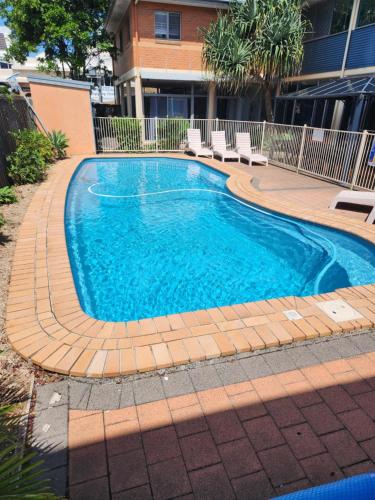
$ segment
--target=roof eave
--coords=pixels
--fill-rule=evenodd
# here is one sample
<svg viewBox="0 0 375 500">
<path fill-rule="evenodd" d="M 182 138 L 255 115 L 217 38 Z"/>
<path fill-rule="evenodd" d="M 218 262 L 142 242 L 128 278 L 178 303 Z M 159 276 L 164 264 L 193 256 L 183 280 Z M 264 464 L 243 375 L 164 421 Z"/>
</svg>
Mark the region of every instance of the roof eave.
<svg viewBox="0 0 375 500">
<path fill-rule="evenodd" d="M 117 27 L 121 21 L 130 4 L 131 0 L 112 0 L 105 20 L 105 25 L 104 23 L 105 28 L 108 33 L 114 33 L 117 31 Z"/>
<path fill-rule="evenodd" d="M 105 22 L 105 28 L 108 33 L 116 33 L 119 25 L 124 15 L 130 4 L 131 0 L 112 0 L 108 12 Z M 178 0 L 173 2 L 172 0 L 148 0 L 152 2 L 165 3 L 173 3 L 179 5 L 186 5 L 197 6 L 216 9 L 228 9 L 229 0 Z"/>
</svg>

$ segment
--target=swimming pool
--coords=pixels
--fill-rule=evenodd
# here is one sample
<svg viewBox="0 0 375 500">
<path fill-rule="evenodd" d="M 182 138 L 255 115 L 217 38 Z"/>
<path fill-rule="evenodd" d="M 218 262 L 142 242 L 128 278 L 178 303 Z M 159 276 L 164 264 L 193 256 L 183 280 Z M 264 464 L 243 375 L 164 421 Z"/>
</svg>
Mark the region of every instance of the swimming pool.
<svg viewBox="0 0 375 500">
<path fill-rule="evenodd" d="M 65 206 L 65 226 L 67 246 L 74 280 L 81 306 L 88 315 L 106 321 L 125 321 L 291 295 L 301 296 L 327 292 L 338 288 L 375 282 L 375 250 L 373 245 L 348 234 L 267 211 L 239 200 L 226 187 L 226 176 L 197 161 L 167 158 L 143 158 L 92 159 L 81 162 L 70 183 Z"/>
</svg>

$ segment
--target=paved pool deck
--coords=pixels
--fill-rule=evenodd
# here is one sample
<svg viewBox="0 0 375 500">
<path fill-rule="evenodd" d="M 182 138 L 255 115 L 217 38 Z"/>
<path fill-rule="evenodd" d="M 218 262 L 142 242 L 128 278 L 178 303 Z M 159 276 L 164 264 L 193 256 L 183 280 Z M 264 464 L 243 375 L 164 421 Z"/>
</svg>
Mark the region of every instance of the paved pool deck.
<svg viewBox="0 0 375 500">
<path fill-rule="evenodd" d="M 45 462 L 46 474 L 57 494 L 75 500 L 219 499 L 264 500 L 292 491 L 375 470 L 375 332 L 364 332 L 359 334 L 338 335 L 301 344 L 208 361 L 184 368 L 170 369 L 163 373 L 133 376 L 112 381 L 67 380 L 37 387 L 33 434 L 36 449 Z"/>
<path fill-rule="evenodd" d="M 293 171 L 271 165 L 266 169 L 260 165 L 253 165 L 250 170 L 245 164 L 238 167 L 243 171 L 251 174 L 255 180 L 254 183 L 257 189 L 276 202 L 284 201 L 291 202 L 297 206 L 319 211 L 330 215 L 333 211 L 328 208 L 332 200 L 344 187 L 312 177 L 297 173 Z M 340 209 L 339 213 L 350 219 L 355 219 L 360 221 L 364 221 L 368 214 Z"/>
<path fill-rule="evenodd" d="M 301 298 L 289 297 L 188 312 L 124 323 L 104 322 L 88 316 L 81 309 L 74 285 L 66 246 L 64 228 L 64 209 L 66 192 L 70 179 L 83 157 L 73 157 L 58 164 L 52 169 L 46 181 L 40 185 L 31 203 L 19 232 L 12 268 L 7 307 L 6 330 L 10 344 L 24 358 L 47 370 L 71 376 L 96 378 L 129 375 L 173 367 L 210 359 L 286 345 L 346 332 L 360 331 L 375 326 L 375 285 L 371 285 L 340 289 L 332 293 Z M 327 209 L 328 203 L 339 187 L 274 167 L 246 167 L 214 160 L 200 160 L 204 163 L 229 175 L 226 187 L 238 197 L 279 212 L 346 231 L 375 243 L 375 227 L 365 224 L 361 215 Z M 330 319 L 318 306 L 321 302 L 342 299 L 359 313 L 357 320 L 336 322 Z M 283 314 L 288 310 L 297 311 L 302 318 L 291 321 Z M 158 155 L 182 158 L 188 158 L 182 155 Z M 260 181 L 252 186 L 255 177 Z"/>
</svg>

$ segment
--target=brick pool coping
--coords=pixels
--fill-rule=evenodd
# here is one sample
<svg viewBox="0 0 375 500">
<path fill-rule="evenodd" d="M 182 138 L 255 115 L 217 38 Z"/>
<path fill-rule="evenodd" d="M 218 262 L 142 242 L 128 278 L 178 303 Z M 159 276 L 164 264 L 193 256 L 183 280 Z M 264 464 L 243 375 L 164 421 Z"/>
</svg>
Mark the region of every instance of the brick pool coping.
<svg viewBox="0 0 375 500">
<path fill-rule="evenodd" d="M 10 344 L 22 357 L 47 370 L 67 375 L 83 377 L 111 377 L 161 369 L 217 357 L 252 351 L 349 331 L 356 331 L 375 326 L 375 284 L 339 289 L 332 293 L 305 297 L 287 297 L 170 315 L 127 322 L 106 322 L 94 319 L 82 311 L 76 292 L 65 241 L 64 222 L 65 197 L 70 180 L 79 163 L 87 157 L 81 156 L 62 161 L 52 169 L 47 179 L 35 193 L 20 229 L 13 261 L 7 306 L 6 330 Z M 375 244 L 375 227 L 333 212 L 303 209 L 291 203 L 276 202 L 251 186 L 251 175 L 231 165 L 212 160 L 198 160 L 228 175 L 227 186 L 232 193 L 240 198 L 278 212 L 349 232 Z M 317 307 L 316 303 L 342 298 L 364 316 L 356 321 L 334 322 Z M 293 308 L 304 318 L 292 321 L 287 319 L 283 312 Z M 150 155 L 155 156 L 183 158 L 179 154 Z M 89 158 L 106 158 L 114 155 L 94 155 Z M 115 155 L 125 157 L 146 155 Z"/>
</svg>

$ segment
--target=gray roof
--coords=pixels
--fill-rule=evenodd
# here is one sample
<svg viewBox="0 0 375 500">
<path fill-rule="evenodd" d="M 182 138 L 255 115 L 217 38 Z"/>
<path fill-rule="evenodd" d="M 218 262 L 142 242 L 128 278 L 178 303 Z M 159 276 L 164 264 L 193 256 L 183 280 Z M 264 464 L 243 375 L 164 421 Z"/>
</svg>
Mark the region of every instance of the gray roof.
<svg viewBox="0 0 375 500">
<path fill-rule="evenodd" d="M 42 75 L 31 74 L 27 75 L 28 81 L 32 83 L 37 83 L 45 85 L 59 86 L 66 87 L 84 89 L 89 89 L 93 86 L 91 82 L 83 81 L 53 77 Z"/>
<path fill-rule="evenodd" d="M 375 75 L 374 77 L 344 78 L 331 81 L 297 91 L 286 95 L 278 96 L 278 99 L 287 100 L 303 99 L 332 98 L 337 99 L 347 97 L 353 97 L 361 95 L 375 95 Z"/>
<path fill-rule="evenodd" d="M 0 31 L 0 50 L 6 50 L 7 48 L 6 40 L 5 37 L 4 33 L 1 33 Z"/>
</svg>

